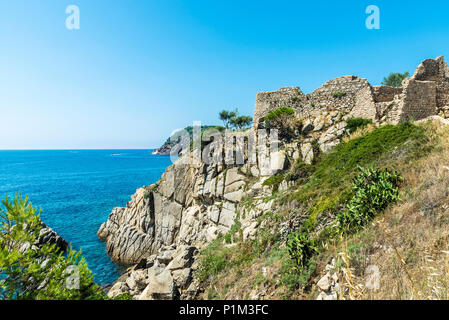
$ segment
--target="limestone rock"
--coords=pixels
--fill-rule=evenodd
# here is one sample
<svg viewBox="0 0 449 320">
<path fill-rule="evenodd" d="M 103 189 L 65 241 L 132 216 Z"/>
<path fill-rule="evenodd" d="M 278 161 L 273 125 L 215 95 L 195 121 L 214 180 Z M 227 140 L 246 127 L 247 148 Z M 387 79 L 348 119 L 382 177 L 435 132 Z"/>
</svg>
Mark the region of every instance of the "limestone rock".
<svg viewBox="0 0 449 320">
<path fill-rule="evenodd" d="M 306 143 L 301 146 L 301 152 L 303 161 L 307 164 L 311 164 L 313 160 L 314 157 L 312 145 L 311 143 Z"/>
<path fill-rule="evenodd" d="M 137 270 L 132 272 L 126 280 L 126 283 L 129 288 L 134 291 L 139 291 L 144 290 L 147 284 L 147 272 L 146 272 L 142 270 Z"/>
<path fill-rule="evenodd" d="M 114 298 L 120 295 L 129 293 L 130 290 L 126 283 L 122 282 L 116 282 L 113 287 L 109 290 L 108 294 L 107 294 L 109 298 Z"/>
<path fill-rule="evenodd" d="M 157 268 L 151 268 L 148 272 L 148 285 L 142 293 L 138 296 L 137 300 L 170 300 L 174 298 L 175 294 L 175 288 L 172 275 L 170 271 L 165 269 Z"/>
</svg>

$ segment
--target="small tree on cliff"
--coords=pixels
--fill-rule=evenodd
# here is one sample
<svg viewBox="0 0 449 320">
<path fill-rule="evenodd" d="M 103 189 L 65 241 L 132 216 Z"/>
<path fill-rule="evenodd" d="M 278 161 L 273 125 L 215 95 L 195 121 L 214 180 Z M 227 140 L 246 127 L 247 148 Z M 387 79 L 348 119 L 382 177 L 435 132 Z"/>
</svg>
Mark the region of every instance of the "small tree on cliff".
<svg viewBox="0 0 449 320">
<path fill-rule="evenodd" d="M 226 129 L 228 129 L 231 122 L 237 115 L 237 109 L 234 111 L 230 111 L 224 110 L 219 113 L 219 117 L 221 121 L 222 120 Z"/>
<path fill-rule="evenodd" d="M 248 116 L 239 116 L 238 108 L 233 111 L 228 111 L 224 110 L 219 113 L 219 117 L 224 123 L 226 129 L 233 128 L 237 130 L 242 130 L 247 128 L 251 125 L 252 121 L 252 118 Z"/>
<path fill-rule="evenodd" d="M 36 208 L 32 207 L 26 196 L 23 200 L 19 194 L 13 201 L 5 197 L 2 203 L 4 207 L 0 211 L 0 299 L 57 300 L 108 299 L 101 287 L 94 283 L 93 276 L 80 252 L 76 252 L 71 248 L 64 252 L 54 244 L 45 243 L 41 245 L 38 240 L 43 226 Z"/>
<path fill-rule="evenodd" d="M 382 85 L 394 87 L 401 87 L 402 83 L 403 80 L 409 77 L 409 73 L 408 71 L 404 73 L 390 73 L 390 75 L 383 80 Z"/>
<path fill-rule="evenodd" d="M 252 118 L 248 116 L 239 116 L 232 119 L 231 119 L 230 123 L 235 129 L 242 130 L 247 128 L 251 125 L 252 121 Z"/>
</svg>

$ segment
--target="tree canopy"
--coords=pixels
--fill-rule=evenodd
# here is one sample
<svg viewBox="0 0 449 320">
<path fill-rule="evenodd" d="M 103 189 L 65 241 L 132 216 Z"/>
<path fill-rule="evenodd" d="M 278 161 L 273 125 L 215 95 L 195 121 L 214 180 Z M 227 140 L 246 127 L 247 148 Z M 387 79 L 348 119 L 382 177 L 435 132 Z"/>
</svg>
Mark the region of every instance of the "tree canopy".
<svg viewBox="0 0 449 320">
<path fill-rule="evenodd" d="M 219 113 L 219 117 L 223 122 L 226 129 L 232 128 L 238 130 L 243 130 L 249 127 L 252 123 L 252 117 L 248 116 L 240 116 L 237 108 L 233 111 L 230 111 L 224 110 Z"/>
<path fill-rule="evenodd" d="M 391 74 L 387 77 L 385 77 L 382 83 L 382 85 L 394 87 L 401 87 L 402 83 L 403 80 L 409 77 L 409 73 L 408 71 L 404 73 L 389 73 Z"/>
<path fill-rule="evenodd" d="M 3 207 L 0 211 L 0 299 L 53 300 L 102 300 L 108 298 L 103 289 L 94 282 L 93 275 L 81 253 L 69 248 L 65 253 L 54 244 L 46 243 L 42 244 L 39 240 L 40 232 L 44 226 L 40 218 L 40 212 L 32 206 L 27 197 L 23 198 L 18 194 L 12 201 L 7 197 L 2 201 Z"/>
</svg>

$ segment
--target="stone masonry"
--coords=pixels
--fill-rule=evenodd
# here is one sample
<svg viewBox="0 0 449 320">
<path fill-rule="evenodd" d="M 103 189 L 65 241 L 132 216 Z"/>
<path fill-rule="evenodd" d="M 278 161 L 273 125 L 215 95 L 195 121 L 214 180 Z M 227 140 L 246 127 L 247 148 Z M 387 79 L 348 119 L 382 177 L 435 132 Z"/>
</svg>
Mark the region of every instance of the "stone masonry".
<svg viewBox="0 0 449 320">
<path fill-rule="evenodd" d="M 303 119 L 316 116 L 324 112 L 343 111 L 351 117 L 371 118 L 374 122 L 391 123 L 395 124 L 409 120 L 419 120 L 432 115 L 438 115 L 449 116 L 449 69 L 442 56 L 435 59 L 427 59 L 420 64 L 412 77 L 403 81 L 402 87 L 396 88 L 385 86 L 371 86 L 367 80 L 356 76 L 345 76 L 328 81 L 321 87 L 309 94 L 303 94 L 299 87 L 282 88 L 273 92 L 262 92 L 257 94 L 254 116 L 254 129 L 260 128 L 263 124 L 263 119 L 270 111 L 282 106 L 287 106 L 294 109 L 297 117 Z"/>
</svg>

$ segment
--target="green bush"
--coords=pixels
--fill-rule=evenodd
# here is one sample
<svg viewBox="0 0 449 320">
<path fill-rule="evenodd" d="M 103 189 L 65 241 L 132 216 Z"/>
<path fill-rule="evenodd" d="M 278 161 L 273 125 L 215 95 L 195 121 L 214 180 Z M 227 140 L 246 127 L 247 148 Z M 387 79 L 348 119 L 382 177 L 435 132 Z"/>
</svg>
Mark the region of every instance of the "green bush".
<svg viewBox="0 0 449 320">
<path fill-rule="evenodd" d="M 3 202 L 4 208 L 0 212 L 0 299 L 53 300 L 65 300 L 108 299 L 103 289 L 94 283 L 93 276 L 80 252 L 76 252 L 71 248 L 65 253 L 55 245 L 45 244 L 36 246 L 39 234 L 43 226 L 36 208 L 32 207 L 26 196 L 23 200 L 19 194 L 14 200 L 9 200 L 7 196 Z M 66 284 L 72 284 L 71 277 L 75 266 L 77 270 L 79 283 L 78 288 Z"/>
<path fill-rule="evenodd" d="M 343 212 L 338 213 L 337 216 L 340 228 L 345 233 L 356 232 L 362 228 L 365 224 L 373 219 L 377 213 L 384 211 L 389 205 L 399 199 L 399 184 L 401 180 L 401 176 L 396 171 L 387 169 L 382 170 L 371 168 L 366 169 L 359 167 L 360 174 L 354 178 L 352 191 L 353 195 Z"/>
<path fill-rule="evenodd" d="M 338 98 L 339 99 L 343 97 L 344 95 L 345 97 L 347 93 L 343 91 L 344 92 L 333 92 L 332 95 L 334 98 Z"/>
<path fill-rule="evenodd" d="M 271 176 L 271 177 L 266 179 L 262 184 L 264 186 L 269 186 L 272 188 L 273 192 L 277 192 L 280 184 L 281 183 L 284 181 L 284 175 L 280 174 L 280 175 Z"/>
<path fill-rule="evenodd" d="M 295 112 L 292 108 L 284 106 L 274 110 L 270 111 L 264 118 L 266 128 L 271 129 L 279 129 L 279 138 L 289 140 L 295 136 L 298 131 L 301 131 L 302 127 L 302 122 L 295 118 Z"/>
<path fill-rule="evenodd" d="M 296 232 L 291 234 L 289 239 L 287 243 L 287 249 L 290 257 L 295 263 L 296 267 L 300 270 L 304 269 L 304 268 L 308 263 L 310 259 L 317 251 L 314 241 L 310 239 L 308 233 L 302 233 Z"/>
<path fill-rule="evenodd" d="M 367 126 L 368 124 L 372 124 L 372 120 L 371 119 L 357 118 L 352 118 L 347 121 L 347 126 L 346 128 L 349 132 L 351 134 L 354 132 L 359 128 L 361 128 Z"/>
</svg>

